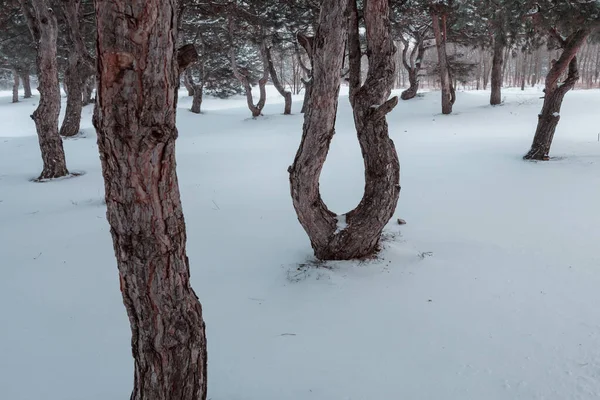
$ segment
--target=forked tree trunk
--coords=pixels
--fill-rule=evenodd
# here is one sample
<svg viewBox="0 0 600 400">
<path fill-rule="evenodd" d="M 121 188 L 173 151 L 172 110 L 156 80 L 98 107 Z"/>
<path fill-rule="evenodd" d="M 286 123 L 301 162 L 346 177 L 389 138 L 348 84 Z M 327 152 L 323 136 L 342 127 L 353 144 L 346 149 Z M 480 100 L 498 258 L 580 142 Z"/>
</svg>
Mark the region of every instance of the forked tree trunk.
<svg viewBox="0 0 600 400">
<path fill-rule="evenodd" d="M 254 103 L 251 84 L 247 76 L 238 69 L 233 41 L 234 31 L 233 19 L 229 18 L 230 49 L 229 53 L 233 72 L 235 77 L 238 79 L 244 88 L 247 101 L 247 105 L 252 114 L 253 119 L 262 115 L 262 110 L 266 102 L 266 85 L 268 81 L 269 73 L 269 69 L 266 51 L 266 46 L 263 39 L 260 46 L 260 50 L 263 67 L 263 74 L 258 83 L 259 89 L 259 100 L 255 105 Z"/>
<path fill-rule="evenodd" d="M 20 83 L 19 74 L 17 70 L 18 69 L 13 69 L 12 74 L 13 72 L 13 78 L 12 99 L 12 103 L 16 103 L 19 102 L 19 87 Z"/>
<path fill-rule="evenodd" d="M 419 86 L 418 74 L 421 68 L 421 64 L 426 50 L 424 43 L 423 38 L 419 36 L 417 42 L 411 52 L 410 56 L 408 56 L 408 41 L 404 42 L 404 47 L 402 55 L 402 62 L 408 74 L 409 87 L 401 93 L 401 99 L 404 100 L 415 98 L 418 92 Z"/>
<path fill-rule="evenodd" d="M 581 28 L 562 41 L 563 49 L 559 58 L 554 64 L 546 76 L 544 101 L 541 113 L 538 116 L 538 124 L 532 145 L 529 151 L 523 158 L 527 160 L 548 160 L 551 146 L 556 128 L 560 119 L 560 113 L 562 102 L 566 93 L 574 87 L 579 77 L 576 54 L 585 41 L 591 31 Z M 561 76 L 568 68 L 568 75 L 564 82 L 559 82 Z"/>
<path fill-rule="evenodd" d="M 399 194 L 399 165 L 394 145 L 388 135 L 385 116 L 398 102 L 397 96 L 388 101 L 395 75 L 394 48 L 390 33 L 388 0 L 366 0 L 364 13 L 369 60 L 369 72 L 364 85 L 354 92 L 351 99 L 357 131 L 365 163 L 365 193 L 358 207 L 343 216 L 338 216 L 329 210 L 322 201 L 319 190 L 319 177 L 329 149 L 329 145 L 334 133 L 346 29 L 344 14 L 347 0 L 324 0 L 315 39 L 313 71 L 314 85 L 311 101 L 305 116 L 302 141 L 293 165 L 290 169 L 290 177 L 292 200 L 300 222 L 308 234 L 317 258 L 328 260 L 355 259 L 372 256 L 378 249 L 382 230 L 394 212 Z M 351 74 L 357 75 L 355 59 L 350 61 Z"/>
<path fill-rule="evenodd" d="M 68 65 L 65 75 L 65 89 L 67 96 L 67 101 L 64 120 L 60 129 L 61 136 L 68 137 L 72 137 L 80 133 L 80 129 L 81 117 L 86 78 L 91 75 L 92 69 L 92 59 L 87 52 L 83 38 L 83 33 L 80 27 L 80 0 L 62 0 L 61 5 L 67 21 L 67 29 L 69 41 L 69 52 Z"/>
<path fill-rule="evenodd" d="M 504 51 L 505 47 L 505 41 L 502 32 L 497 32 L 494 38 L 494 42 L 491 77 L 491 86 L 490 105 L 497 105 L 501 104 L 502 100 L 501 90 L 503 78 Z"/>
<path fill-rule="evenodd" d="M 67 176 L 68 174 L 62 140 L 58 130 L 58 121 L 60 109 L 60 92 L 57 62 L 57 38 L 58 32 L 57 19 L 47 0 L 20 0 L 21 5 L 29 27 L 37 46 L 37 66 L 40 98 L 38 108 L 34 111 L 32 118 L 36 125 L 43 163 L 43 169 L 38 179 L 40 181 Z"/>
<path fill-rule="evenodd" d="M 30 98 L 32 97 L 32 93 L 30 79 L 30 72 L 29 67 L 25 68 L 22 68 L 20 72 L 20 76 L 24 90 L 24 98 Z"/>
<path fill-rule="evenodd" d="M 134 359 L 134 388 L 130 400 L 205 400 L 207 385 L 206 339 L 201 305 L 190 284 L 189 265 L 186 249 L 186 233 L 176 172 L 175 145 L 177 134 L 175 123 L 179 72 L 175 54 L 178 0 L 94 0 L 97 19 L 98 78 L 98 98 L 94 122 L 97 132 L 106 192 L 107 216 L 111 229 L 120 278 L 120 286 L 132 331 L 132 351 Z"/>
<path fill-rule="evenodd" d="M 441 86 L 442 108 L 442 114 L 451 114 L 455 98 L 455 93 L 449 68 L 446 49 L 446 15 L 443 6 L 436 5 L 431 6 L 432 26 L 435 38 L 437 51 Z"/>
<path fill-rule="evenodd" d="M 280 94 L 284 99 L 284 115 L 290 115 L 292 106 L 292 96 L 291 92 L 285 90 L 284 86 L 279 79 L 278 75 L 273 62 L 270 49 L 266 46 L 265 48 L 271 79 L 273 84 Z"/>
</svg>

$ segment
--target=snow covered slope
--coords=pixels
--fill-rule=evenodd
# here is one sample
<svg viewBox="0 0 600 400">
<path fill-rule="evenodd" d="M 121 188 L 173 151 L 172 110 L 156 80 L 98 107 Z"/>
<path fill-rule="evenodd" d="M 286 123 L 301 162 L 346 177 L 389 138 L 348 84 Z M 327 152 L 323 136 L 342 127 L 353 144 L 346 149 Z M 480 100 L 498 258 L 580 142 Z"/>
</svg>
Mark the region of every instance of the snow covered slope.
<svg viewBox="0 0 600 400">
<path fill-rule="evenodd" d="M 401 159 L 402 191 L 396 216 L 408 220 L 405 226 L 390 223 L 382 259 L 364 263 L 342 262 L 313 266 L 309 241 L 296 219 L 289 194 L 287 167 L 291 164 L 301 136 L 300 96 L 294 105 L 295 115 L 283 117 L 281 100 L 272 92 L 263 118 L 252 120 L 243 99 L 205 101 L 203 116 L 187 112 L 192 99 L 181 97 L 179 115 L 178 168 L 186 221 L 193 284 L 204 306 L 209 348 L 209 397 L 214 400 L 415 400 L 596 399 L 600 397 L 600 267 L 598 240 L 600 229 L 600 153 L 598 113 L 600 91 L 577 91 L 567 95 L 552 152 L 558 158 L 548 163 L 527 163 L 520 159 L 530 146 L 541 102 L 540 91 L 507 90 L 504 106 L 487 107 L 488 92 L 459 92 L 454 115 L 440 116 L 439 92 L 402 103 L 389 116 L 390 129 Z M 103 200 L 103 185 L 89 106 L 84 109 L 83 137 L 65 142 L 68 167 L 85 173 L 82 177 L 41 184 L 29 182 L 42 169 L 34 126 L 29 117 L 37 98 L 13 105 L 5 92 L 0 100 L 0 400 L 99 400 L 128 398 L 133 381 L 129 325 L 118 288 L 117 272 Z M 356 206 L 363 192 L 362 161 L 346 96 L 341 98 L 337 130 L 321 181 L 323 197 L 330 208 L 341 215 Z"/>
</svg>

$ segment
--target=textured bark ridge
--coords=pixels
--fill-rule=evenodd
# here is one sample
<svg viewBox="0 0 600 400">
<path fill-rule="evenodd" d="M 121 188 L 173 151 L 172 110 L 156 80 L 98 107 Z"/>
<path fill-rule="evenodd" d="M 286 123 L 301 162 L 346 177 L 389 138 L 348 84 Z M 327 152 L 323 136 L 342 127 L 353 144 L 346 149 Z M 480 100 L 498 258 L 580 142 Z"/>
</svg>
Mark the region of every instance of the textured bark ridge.
<svg viewBox="0 0 600 400">
<path fill-rule="evenodd" d="M 446 36 L 447 32 L 446 21 L 446 14 L 445 5 L 437 4 L 430 7 L 432 18 L 432 26 L 436 43 L 437 52 L 441 85 L 442 107 L 442 114 L 451 114 L 454 102 L 455 102 L 455 90 L 452 83 L 452 79 L 448 63 L 446 48 Z"/>
<path fill-rule="evenodd" d="M 83 98 L 86 87 L 86 80 L 94 74 L 93 64 L 93 59 L 88 53 L 83 40 L 83 35 L 80 25 L 81 18 L 80 11 L 80 0 L 62 0 L 61 6 L 68 22 L 67 27 L 69 49 L 68 66 L 65 72 L 65 88 L 67 95 L 67 102 L 64 119 L 60 129 L 60 135 L 66 137 L 71 137 L 79 134 L 80 130 L 81 115 L 84 102 Z"/>
<path fill-rule="evenodd" d="M 565 94 L 574 87 L 579 78 L 579 74 L 576 54 L 590 34 L 590 30 L 586 29 L 581 29 L 571 34 L 568 38 L 562 39 L 557 33 L 557 40 L 560 39 L 563 50 L 558 60 L 553 60 L 553 65 L 546 77 L 544 102 L 541 112 L 538 116 L 538 123 L 532 145 L 529 151 L 523 158 L 527 160 L 549 160 L 549 154 L 555 131 L 560 119 L 560 111 Z M 560 78 L 566 70 L 568 70 L 567 77 L 563 82 L 559 82 Z"/>
<path fill-rule="evenodd" d="M 62 140 L 58 130 L 58 121 L 60 109 L 60 94 L 57 63 L 57 39 L 58 31 L 57 20 L 47 0 L 19 0 L 37 48 L 37 64 L 40 98 L 39 104 L 32 117 L 36 125 L 43 163 L 43 169 L 38 179 L 40 181 L 67 176 L 68 174 Z"/>
<path fill-rule="evenodd" d="M 300 222 L 308 234 L 317 258 L 328 260 L 358 259 L 371 256 L 378 251 L 382 230 L 395 211 L 400 190 L 399 179 L 399 162 L 393 142 L 389 137 L 386 116 L 398 102 L 397 96 L 389 100 L 395 74 L 394 48 L 390 33 L 388 0 L 367 0 L 364 13 L 369 60 L 369 71 L 363 86 L 351 88 L 351 100 L 359 140 L 365 164 L 365 193 L 359 205 L 353 210 L 339 217 L 329 210 L 322 201 L 319 190 L 319 178 L 334 132 L 346 29 L 344 14 L 348 0 L 325 0 L 322 6 L 319 26 L 316 33 L 313 52 L 313 93 L 305 117 L 302 141 L 293 165 L 289 168 L 292 199 Z M 355 59 L 350 62 L 351 82 L 360 82 L 360 77 L 356 80 L 357 69 Z M 350 10 L 356 5 L 350 3 Z"/>
<path fill-rule="evenodd" d="M 493 55 L 491 77 L 491 86 L 490 105 L 497 105 L 501 104 L 501 90 L 503 79 L 503 69 L 504 57 L 505 41 L 503 32 L 496 32 L 494 39 Z"/>
<path fill-rule="evenodd" d="M 282 97 L 284 97 L 284 115 L 290 115 L 292 106 L 292 95 L 290 91 L 286 91 L 284 86 L 279 79 L 278 75 L 273 62 L 270 49 L 267 47 L 265 47 L 269 70 L 272 82 Z"/>
<path fill-rule="evenodd" d="M 186 233 L 176 171 L 175 146 L 177 131 L 175 124 L 179 72 L 175 52 L 178 0 L 95 0 L 97 20 L 98 94 L 95 121 L 104 178 L 108 220 L 110 224 L 119 273 L 121 290 L 132 330 L 132 351 L 135 363 L 132 400 L 206 400 L 207 364 L 205 329 L 201 305 L 190 284 L 188 259 L 186 253 Z"/>
</svg>

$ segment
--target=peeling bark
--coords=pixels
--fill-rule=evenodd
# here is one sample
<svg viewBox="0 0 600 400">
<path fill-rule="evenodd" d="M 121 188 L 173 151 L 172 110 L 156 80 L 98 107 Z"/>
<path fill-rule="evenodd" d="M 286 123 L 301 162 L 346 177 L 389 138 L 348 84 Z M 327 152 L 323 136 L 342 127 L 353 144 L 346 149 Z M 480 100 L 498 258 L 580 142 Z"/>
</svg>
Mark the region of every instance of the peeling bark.
<svg viewBox="0 0 600 400">
<path fill-rule="evenodd" d="M 544 103 L 541 112 L 538 116 L 538 123 L 532 145 L 529 151 L 523 158 L 527 160 L 549 160 L 549 154 L 555 131 L 560 119 L 560 111 L 565 94 L 574 87 L 579 78 L 579 74 L 576 54 L 590 34 L 590 29 L 580 29 L 573 33 L 566 39 L 561 39 L 563 49 L 558 60 L 554 60 L 553 66 L 549 71 L 546 77 Z M 568 71 L 567 77 L 564 81 L 559 83 L 560 78 L 567 69 Z"/>
<path fill-rule="evenodd" d="M 371 256 L 378 251 L 382 230 L 394 212 L 400 191 L 398 158 L 393 143 L 388 135 L 386 117 L 399 101 L 397 97 L 388 100 L 395 76 L 394 47 L 390 33 L 388 0 L 366 0 L 364 13 L 369 61 L 369 70 L 364 85 L 353 90 L 352 103 L 356 128 L 365 164 L 365 193 L 359 205 L 353 210 L 342 216 L 338 216 L 329 210 L 322 201 L 319 190 L 319 177 L 334 133 L 346 29 L 344 14 L 347 0 L 323 0 L 319 23 L 317 30 L 313 56 L 314 86 L 310 104 L 305 115 L 302 141 L 293 165 L 289 168 L 292 199 L 300 222 L 308 234 L 317 258 L 327 260 L 357 259 Z M 350 60 L 351 81 L 356 82 L 357 71 Z"/>
<path fill-rule="evenodd" d="M 96 128 L 104 178 L 108 220 L 110 224 L 119 273 L 121 290 L 131 326 L 134 364 L 134 386 L 131 400 L 206 400 L 207 362 L 205 329 L 201 305 L 190 284 L 189 263 L 186 253 L 186 232 L 176 171 L 175 146 L 177 131 L 175 123 L 179 74 L 175 51 L 178 0 L 94 0 L 97 19 L 98 93 L 94 124 Z"/>
<path fill-rule="evenodd" d="M 40 98 L 38 108 L 34 111 L 32 118 L 36 125 L 43 163 L 43 169 L 37 181 L 41 181 L 67 176 L 68 174 L 62 140 L 58 130 L 58 121 L 60 109 L 60 93 L 57 60 L 57 40 L 58 32 L 57 19 L 47 0 L 19 0 L 29 28 L 37 47 L 37 64 Z"/>
</svg>

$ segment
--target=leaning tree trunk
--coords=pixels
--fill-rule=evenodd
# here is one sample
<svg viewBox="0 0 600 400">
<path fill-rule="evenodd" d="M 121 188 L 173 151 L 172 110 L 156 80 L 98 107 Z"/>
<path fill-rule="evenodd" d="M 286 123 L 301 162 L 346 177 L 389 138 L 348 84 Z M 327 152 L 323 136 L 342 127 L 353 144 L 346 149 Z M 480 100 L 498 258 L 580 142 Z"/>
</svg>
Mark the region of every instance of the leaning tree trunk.
<svg viewBox="0 0 600 400">
<path fill-rule="evenodd" d="M 32 93 L 30 79 L 30 72 L 29 67 L 25 68 L 21 68 L 20 75 L 22 83 L 24 90 L 24 98 L 30 98 L 32 97 Z"/>
<path fill-rule="evenodd" d="M 529 151 L 523 158 L 527 160 L 549 160 L 549 154 L 555 131 L 560 119 L 560 113 L 562 102 L 566 93 L 574 87 L 579 77 L 576 54 L 579 49 L 584 43 L 590 32 L 586 29 L 580 29 L 563 40 L 563 52 L 548 73 L 546 77 L 544 102 L 541 113 L 538 116 L 538 124 L 532 145 Z M 568 75 L 564 82 L 559 82 L 561 76 L 568 68 Z"/>
<path fill-rule="evenodd" d="M 98 81 L 97 113 L 94 122 L 97 132 L 106 192 L 107 216 L 111 229 L 120 278 L 120 286 L 132 331 L 132 351 L 134 359 L 134 388 L 130 400 L 206 400 L 207 378 L 206 338 L 201 305 L 190 284 L 189 263 L 186 254 L 186 233 L 176 171 L 175 146 L 177 131 L 175 123 L 179 70 L 175 56 L 177 0 L 94 0 L 97 19 Z"/>
<path fill-rule="evenodd" d="M 86 106 L 92 103 L 93 103 L 93 98 L 92 98 L 95 87 L 96 80 L 95 75 L 92 75 L 86 78 L 85 81 L 83 92 L 83 106 Z"/>
<path fill-rule="evenodd" d="M 278 75 L 273 62 L 271 52 L 269 48 L 265 46 L 265 48 L 271 79 L 273 84 L 280 94 L 284 99 L 284 115 L 290 115 L 292 107 L 292 96 L 291 92 L 285 90 L 284 86 L 279 79 Z"/>
<path fill-rule="evenodd" d="M 16 68 L 12 70 L 13 74 L 13 78 L 12 99 L 12 103 L 16 103 L 19 102 L 19 87 L 20 83 L 19 74 Z"/>
<path fill-rule="evenodd" d="M 36 125 L 43 163 L 43 169 L 37 181 L 41 181 L 67 176 L 68 174 L 62 140 L 58 130 L 58 121 L 60 109 L 60 92 L 57 61 L 57 39 L 58 31 L 57 20 L 48 0 L 31 0 L 31 4 L 26 0 L 20 0 L 21 5 L 29 27 L 37 46 L 37 66 L 40 98 L 38 108 L 34 111 L 32 118 Z"/>
<path fill-rule="evenodd" d="M 183 77 L 183 80 L 184 86 L 186 89 L 188 93 L 188 96 L 194 96 L 194 88 L 193 84 L 189 81 L 189 77 L 187 73 L 185 73 Z"/>
<path fill-rule="evenodd" d="M 305 113 L 308 109 L 312 93 L 313 85 L 313 72 L 312 65 L 313 47 L 314 37 L 308 36 L 298 33 L 297 38 L 298 43 L 304 48 L 309 58 L 311 64 L 311 68 L 308 68 L 303 62 L 298 47 L 296 50 L 296 55 L 299 65 L 304 72 L 307 76 L 307 79 L 301 78 L 305 90 L 302 108 L 301 109 L 301 113 Z"/>
<path fill-rule="evenodd" d="M 421 68 L 421 65 L 426 49 L 423 38 L 419 36 L 417 43 L 413 49 L 410 56 L 410 60 L 408 60 L 407 54 L 408 42 L 405 44 L 402 55 L 402 62 L 408 74 L 409 83 L 409 87 L 401 93 L 401 100 L 409 100 L 416 97 L 419 87 L 419 83 L 418 74 Z M 416 61 L 415 58 L 415 53 L 416 55 Z"/>
<path fill-rule="evenodd" d="M 503 33 L 499 32 L 495 34 L 494 42 L 491 77 L 491 86 L 490 105 L 500 105 L 502 100 L 501 91 L 503 76 L 504 50 L 505 47 Z"/>
<path fill-rule="evenodd" d="M 83 105 L 83 99 L 86 78 L 91 75 L 92 67 L 92 63 L 91 56 L 88 55 L 83 38 L 83 34 L 80 27 L 80 0 L 62 0 L 61 5 L 67 21 L 67 30 L 69 39 L 70 51 L 67 70 L 65 73 L 65 77 L 67 100 L 65 115 L 60 131 L 61 136 L 70 137 L 77 135 L 80 131 L 81 116 Z"/>
<path fill-rule="evenodd" d="M 441 86 L 442 108 L 442 114 L 451 114 L 455 98 L 455 95 L 448 63 L 446 48 L 446 16 L 445 11 L 441 10 L 440 7 L 432 6 L 431 9 L 432 23 L 438 56 L 438 60 Z"/>
<path fill-rule="evenodd" d="M 311 101 L 305 116 L 302 141 L 290 173 L 291 192 L 294 206 L 301 224 L 309 235 L 316 257 L 320 259 L 353 259 L 371 256 L 378 250 L 382 229 L 394 213 L 399 193 L 399 165 L 394 145 L 388 135 L 385 116 L 398 102 L 397 97 L 387 100 L 393 86 L 395 71 L 394 48 L 390 33 L 388 0 L 367 0 L 365 6 L 364 13 L 369 60 L 369 72 L 364 85 L 352 93 L 351 102 L 353 106 L 355 123 L 365 163 L 365 193 L 358 207 L 343 216 L 338 216 L 329 210 L 323 202 L 319 192 L 319 177 L 329 149 L 329 144 L 334 134 L 346 25 L 344 18 L 346 0 L 324 0 L 315 39 L 313 72 L 314 86 Z M 350 60 L 351 74 L 356 74 L 356 60 Z"/>
<path fill-rule="evenodd" d="M 184 81 L 187 81 L 191 88 L 193 93 L 193 100 L 192 105 L 190 110 L 192 113 L 201 114 L 201 107 L 203 99 L 203 80 L 199 83 L 195 83 L 192 73 L 192 67 L 187 68 L 184 74 Z"/>
</svg>

